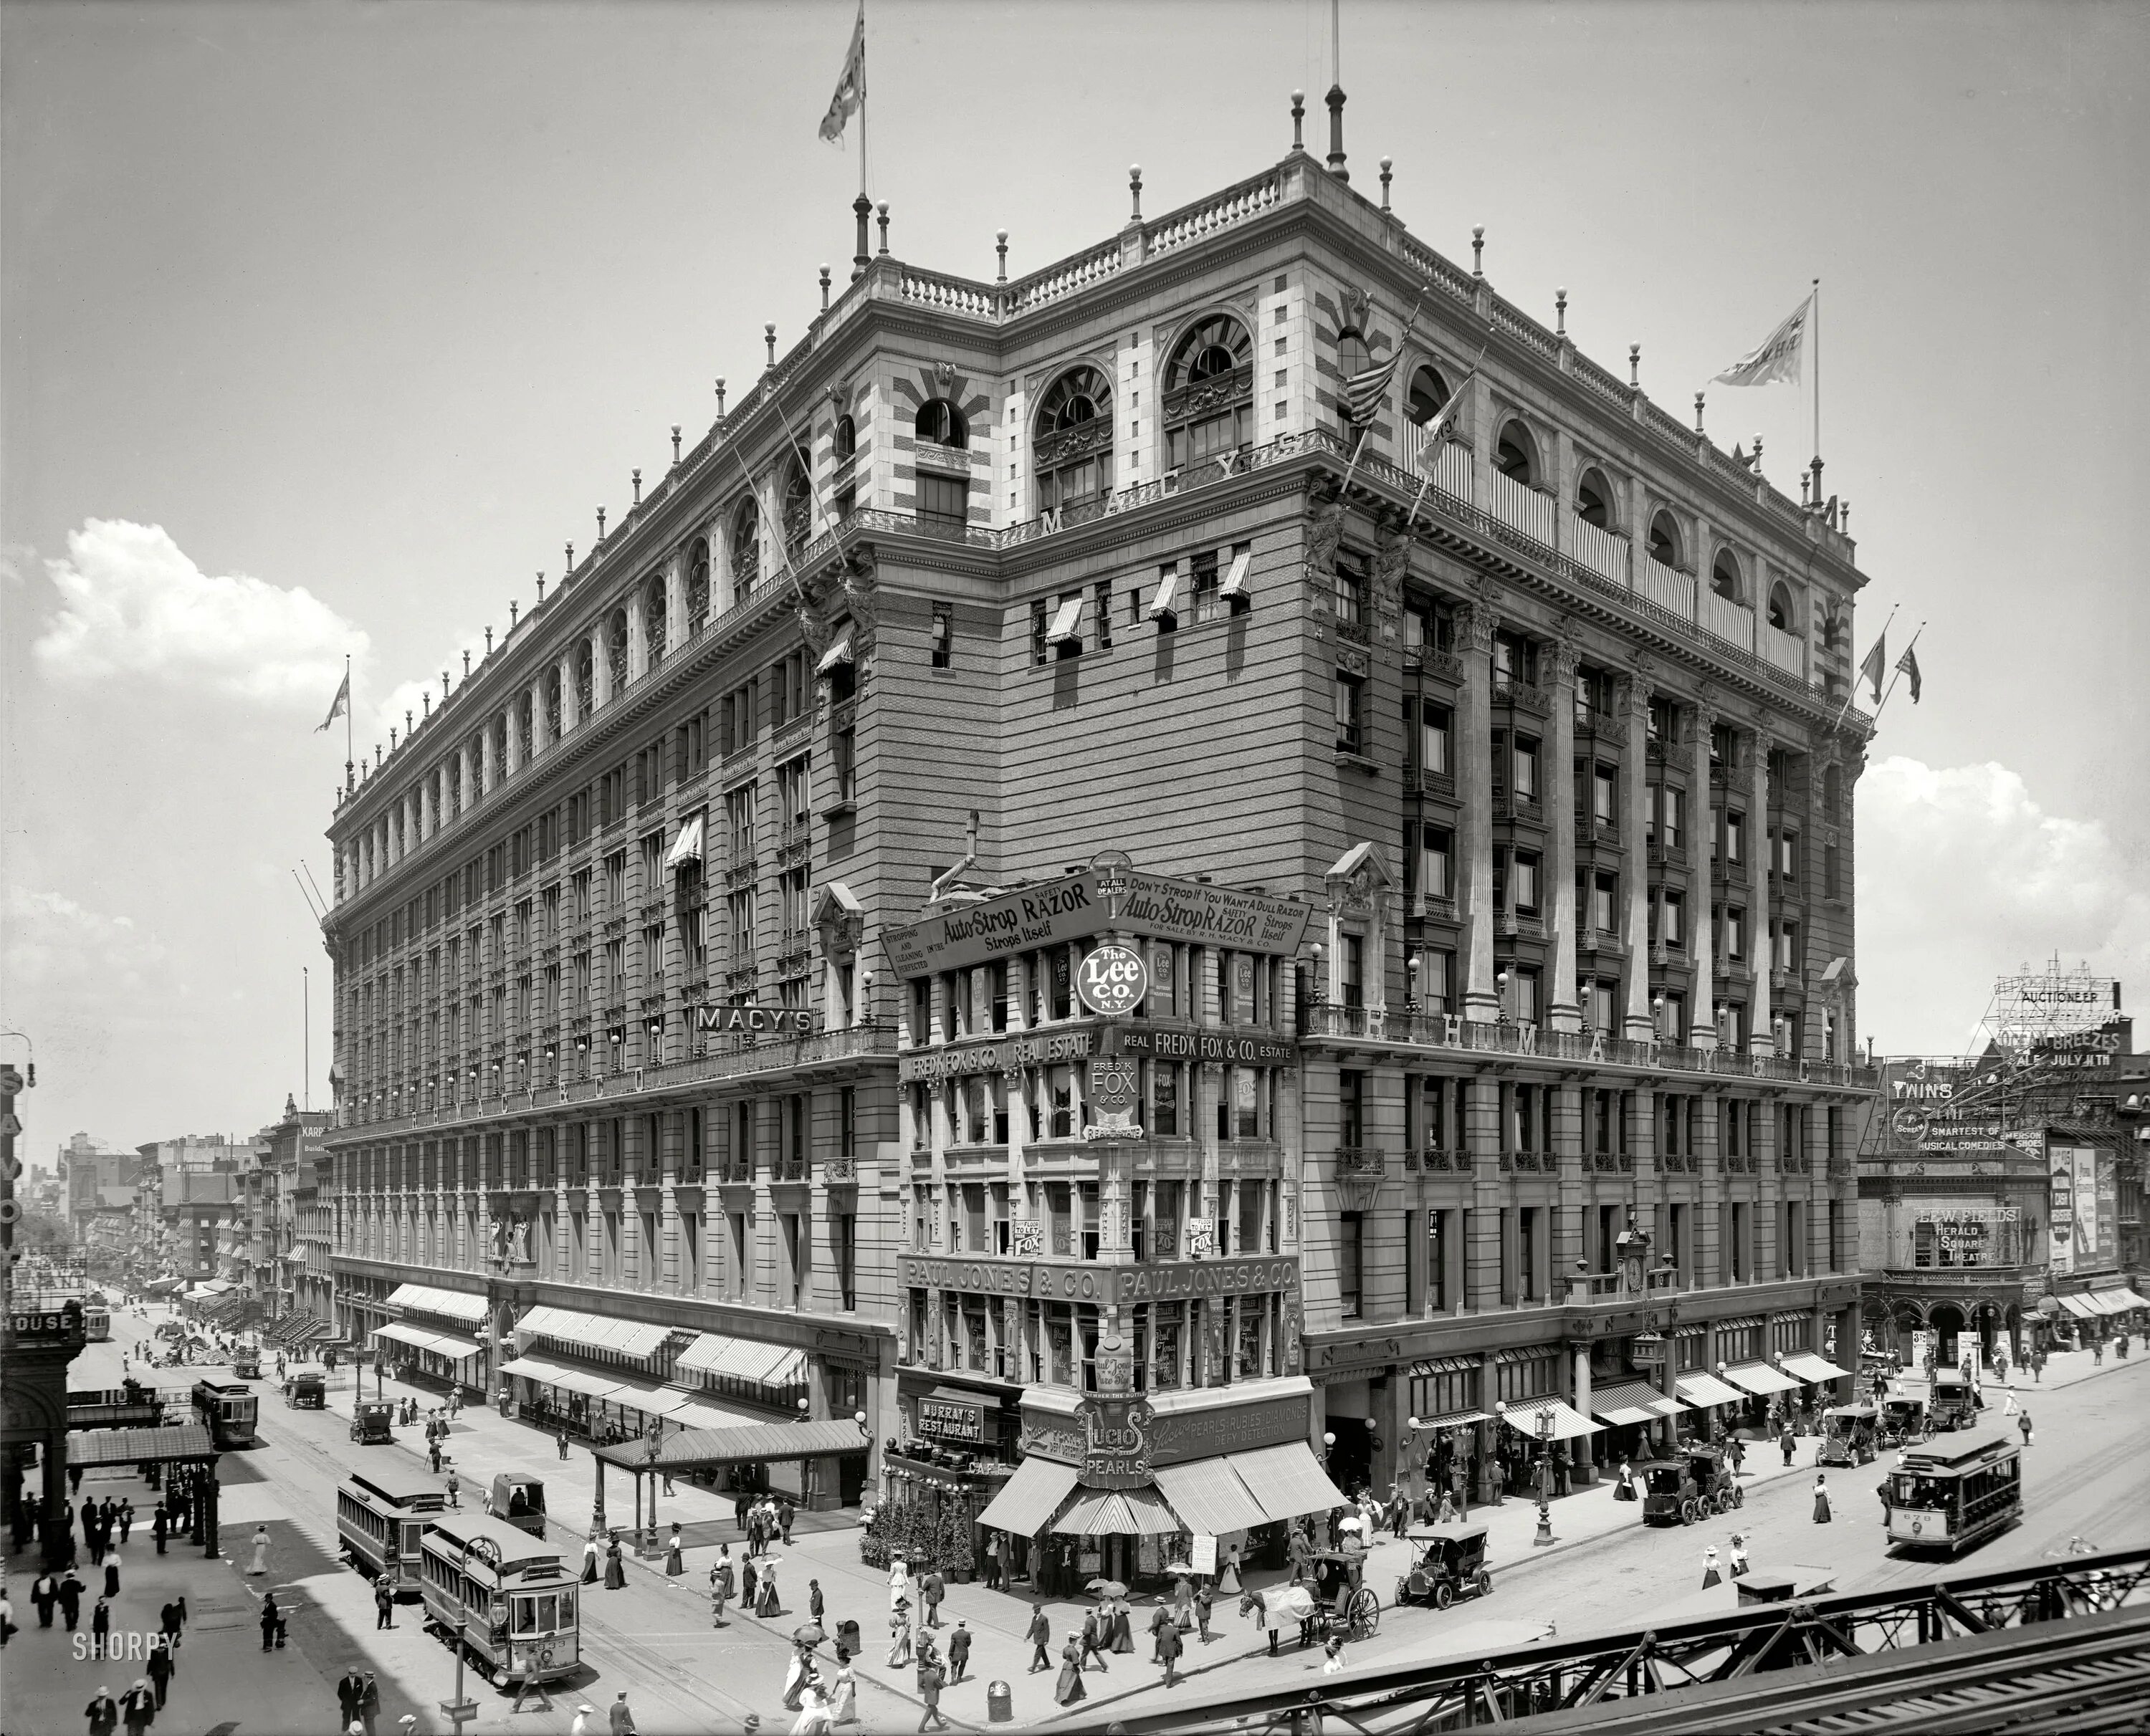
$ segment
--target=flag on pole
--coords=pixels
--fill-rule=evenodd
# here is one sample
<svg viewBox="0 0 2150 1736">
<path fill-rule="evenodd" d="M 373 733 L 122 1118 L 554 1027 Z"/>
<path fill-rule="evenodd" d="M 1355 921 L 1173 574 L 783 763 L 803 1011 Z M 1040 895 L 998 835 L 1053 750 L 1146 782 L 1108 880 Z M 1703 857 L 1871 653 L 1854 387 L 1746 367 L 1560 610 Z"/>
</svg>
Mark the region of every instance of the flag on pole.
<svg viewBox="0 0 2150 1736">
<path fill-rule="evenodd" d="M 1885 627 L 1860 665 L 1860 676 L 1870 684 L 1875 703 L 1879 704 L 1881 697 L 1883 677 L 1887 667 L 1885 651 Z"/>
<path fill-rule="evenodd" d="M 1912 647 L 1907 647 L 1895 667 L 1908 680 L 1910 698 L 1915 705 L 1919 702 L 1921 684 L 1920 672 Z"/>
<path fill-rule="evenodd" d="M 315 732 L 325 732 L 336 719 L 348 712 L 351 690 L 349 670 L 346 674 L 333 700 L 329 712 L 322 724 L 317 727 Z"/>
<path fill-rule="evenodd" d="M 1361 428 L 1369 427 L 1380 408 L 1389 385 L 1397 370 L 1401 358 L 1401 346 L 1400 343 L 1385 362 L 1366 369 L 1346 380 L 1343 390 L 1345 410 L 1352 423 Z"/>
<path fill-rule="evenodd" d="M 1813 303 L 1811 294 L 1760 345 L 1713 378 L 1716 381 L 1738 386 L 1756 385 L 1779 380 L 1797 382 L 1801 377 L 1802 346 Z"/>
<path fill-rule="evenodd" d="M 854 33 L 829 109 L 819 128 L 819 136 L 826 142 L 840 143 L 849 118 L 861 108 L 865 93 L 865 56 L 864 7 L 861 0 Z"/>
<path fill-rule="evenodd" d="M 1431 479 L 1443 445 L 1456 436 L 1456 428 L 1464 400 L 1464 395 L 1475 375 L 1475 365 L 1450 395 L 1440 410 L 1424 425 L 1415 455 L 1416 465 L 1421 476 Z"/>
</svg>

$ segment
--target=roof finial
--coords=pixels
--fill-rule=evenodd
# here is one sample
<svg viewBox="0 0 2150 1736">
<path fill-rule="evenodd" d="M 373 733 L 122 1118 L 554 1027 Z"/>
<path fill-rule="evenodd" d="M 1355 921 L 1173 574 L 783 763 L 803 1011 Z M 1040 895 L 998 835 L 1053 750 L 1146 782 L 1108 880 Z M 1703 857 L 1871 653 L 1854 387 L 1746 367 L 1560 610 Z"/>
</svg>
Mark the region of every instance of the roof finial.
<svg viewBox="0 0 2150 1736">
<path fill-rule="evenodd" d="M 1698 435 L 1704 432 L 1703 415 L 1706 393 L 1698 390 L 1694 395 L 1695 416 L 1695 430 Z"/>
<path fill-rule="evenodd" d="M 466 648 L 462 652 L 463 672 L 467 679 L 469 674 L 471 658 L 471 652 Z"/>
<path fill-rule="evenodd" d="M 517 623 L 519 614 L 519 601 L 512 598 L 509 604 L 511 617 L 511 634 Z"/>
<path fill-rule="evenodd" d="M 633 491 L 633 504 L 638 507 L 641 503 L 642 472 L 638 466 L 631 470 L 631 481 Z"/>
<path fill-rule="evenodd" d="M 1476 225 L 1472 228 L 1473 271 L 1474 279 L 1482 279 L 1484 274 L 1482 269 L 1482 254 L 1484 242 L 1485 229 L 1483 225 Z"/>
<path fill-rule="evenodd" d="M 717 376 L 713 385 L 717 400 L 717 417 L 720 423 L 724 415 L 724 405 L 726 392 L 726 381 L 724 376 Z"/>
<path fill-rule="evenodd" d="M 775 338 L 776 328 L 774 321 L 765 325 L 765 337 L 767 353 L 766 371 L 773 372 L 775 360 Z"/>
<path fill-rule="evenodd" d="M 673 464 L 675 468 L 680 461 L 680 453 L 682 434 L 680 425 L 672 425 L 670 431 L 673 448 Z"/>
<path fill-rule="evenodd" d="M 825 313 L 829 309 L 831 281 L 831 266 L 824 262 L 819 268 L 821 311 Z"/>
<path fill-rule="evenodd" d="M 876 203 L 876 210 L 878 231 L 878 253 L 881 257 L 889 254 L 889 201 L 882 200 Z"/>
<path fill-rule="evenodd" d="M 1130 165 L 1129 180 L 1132 199 L 1132 208 L 1130 222 L 1138 224 L 1141 222 L 1140 199 L 1142 177 L 1139 164 Z"/>
<path fill-rule="evenodd" d="M 411 732 L 412 724 L 412 712 L 406 707 L 406 737 Z"/>
<path fill-rule="evenodd" d="M 1002 229 L 996 231 L 996 241 L 997 264 L 996 281 L 1003 284 L 1007 281 L 1007 264 L 1008 230 Z"/>
<path fill-rule="evenodd" d="M 1631 389 L 1639 390 L 1639 359 L 1642 347 L 1638 342 L 1630 345 Z"/>
<path fill-rule="evenodd" d="M 569 541 L 564 546 L 564 551 L 566 565 L 564 571 L 566 574 L 572 575 L 575 566 L 574 554 L 574 545 Z"/>
<path fill-rule="evenodd" d="M 1758 478 L 1762 475 L 1761 464 L 1763 450 L 1763 435 L 1758 432 L 1754 438 L 1754 447 L 1752 459 L 1752 467 Z"/>
<path fill-rule="evenodd" d="M 1333 85 L 1325 97 L 1330 117 L 1330 143 L 1326 161 L 1329 171 L 1340 180 L 1348 182 L 1349 175 L 1343 140 L 1343 110 L 1347 98 L 1340 85 Z"/>
<path fill-rule="evenodd" d="M 444 703 L 451 691 L 451 672 L 445 668 L 442 672 L 442 682 Z"/>
<path fill-rule="evenodd" d="M 1384 156 L 1380 160 L 1381 194 L 1381 209 L 1385 214 L 1390 211 L 1390 189 L 1393 160 L 1390 157 Z"/>
<path fill-rule="evenodd" d="M 1567 293 L 1563 286 L 1556 289 L 1557 335 L 1565 337 L 1565 314 L 1567 304 Z"/>
<path fill-rule="evenodd" d="M 541 606 L 544 598 L 544 589 L 546 582 L 546 575 L 540 570 L 536 574 L 536 583 L 538 602 Z"/>
<path fill-rule="evenodd" d="M 1292 149 L 1295 153 L 1303 153 L 1303 123 L 1305 113 L 1305 94 L 1302 90 L 1295 89 L 1291 93 L 1291 112 L 1293 122 L 1294 135 Z"/>
<path fill-rule="evenodd" d="M 487 653 L 489 657 L 492 652 L 493 643 L 493 629 L 489 624 L 484 630 L 487 649 Z"/>
<path fill-rule="evenodd" d="M 862 189 L 853 204 L 856 226 L 855 249 L 851 279 L 854 283 L 865 274 L 871 263 L 868 245 L 868 224 L 872 208 Z"/>
<path fill-rule="evenodd" d="M 601 547 L 604 536 L 607 511 L 605 507 L 600 506 L 596 508 L 597 535 L 593 547 Z"/>
<path fill-rule="evenodd" d="M 421 692 L 421 705 L 425 716 L 430 717 L 431 699 L 430 689 Z"/>
</svg>

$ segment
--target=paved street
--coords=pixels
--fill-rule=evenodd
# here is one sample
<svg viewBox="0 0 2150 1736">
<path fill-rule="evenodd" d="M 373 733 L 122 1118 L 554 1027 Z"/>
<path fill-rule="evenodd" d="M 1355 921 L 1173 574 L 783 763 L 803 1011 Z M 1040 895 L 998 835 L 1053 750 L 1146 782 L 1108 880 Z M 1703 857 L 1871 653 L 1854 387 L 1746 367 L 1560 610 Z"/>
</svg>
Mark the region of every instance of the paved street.
<svg viewBox="0 0 2150 1736">
<path fill-rule="evenodd" d="M 401 1606 L 394 1631 L 376 1632 L 366 1583 L 336 1562 L 333 1490 L 357 1454 L 346 1436 L 352 1391 L 347 1373 L 331 1391 L 329 1412 L 290 1411 L 265 1381 L 261 1444 L 225 1457 L 224 1561 L 178 1549 L 159 1561 L 140 1527 L 127 1549 L 114 1628 L 150 1628 L 171 1587 L 185 1588 L 194 1623 L 161 1731 L 333 1731 L 335 1679 L 353 1663 L 379 1674 L 384 1733 L 411 1713 L 421 1731 L 447 1731 L 437 1707 L 453 1686 L 449 1653 L 421 1630 L 416 1606 Z M 1385 1609 L 1378 1636 L 1350 1648 L 1352 1663 L 1438 1658 L 1527 1643 L 1555 1627 L 1565 1637 L 1733 1607 L 1731 1588 L 1700 1592 L 1703 1547 L 1742 1530 L 1757 1567 L 1795 1563 L 1832 1575 L 1842 1591 L 1903 1584 L 1934 1569 L 1886 1555 L 1873 1494 L 1885 1463 L 1830 1473 L 1836 1521 L 1824 1528 L 1811 1523 L 1812 1443 L 1803 1442 L 1789 1472 L 1773 1450 L 1749 1457 L 1744 1509 L 1699 1527 L 1646 1530 L 1602 1487 L 1554 1503 L 1555 1546 L 1534 1548 L 1535 1510 L 1521 1500 L 1473 1514 L 1490 1525 L 1495 1596 L 1446 1612 Z M 908 1670 L 886 1668 L 886 1588 L 858 1562 L 855 1531 L 849 1526 L 797 1535 L 777 1558 L 785 1615 L 765 1621 L 736 1614 L 721 1633 L 709 1626 L 704 1576 L 714 1545 L 691 1551 L 681 1580 L 637 1562 L 624 1591 L 591 1595 L 584 1605 L 586 1677 L 545 1709 L 510 1713 L 508 1699 L 472 1678 L 479 1731 L 566 1731 L 578 1703 L 605 1708 L 624 1687 L 644 1733 L 788 1728 L 780 1690 L 788 1633 L 803 1618 L 809 1578 L 820 1581 L 830 1625 L 855 1619 L 863 1629 L 860 1709 L 867 1730 L 911 1730 L 921 1715 Z M 1978 1567 L 2016 1565 L 2057 1554 L 2073 1536 L 2110 1547 L 2150 1539 L 2150 1476 L 2133 1426 L 2150 1408 L 2150 1373 L 2141 1359 L 2094 1368 L 2087 1353 L 2054 1357 L 2044 1384 L 2025 1391 L 2038 1432 L 2028 1460 L 2026 1522 L 1970 1558 Z M 1288 1645 L 1279 1658 L 1229 1603 L 1220 1605 L 1211 1643 L 1190 1648 L 1184 1684 L 1168 1693 L 1143 1648 L 1086 1679 L 1089 1698 L 1065 1710 L 1051 1699 L 1051 1676 L 1026 1674 L 1027 1602 L 972 1586 L 953 1588 L 945 1613 L 977 1633 L 970 1677 L 943 1696 L 956 1723 L 985 1728 L 987 1683 L 1008 1680 L 1017 1723 L 1088 1729 L 1115 1715 L 1214 1697 L 1226 1685 L 1283 1686 L 1316 1669 L 1319 1659 Z M 578 1527 L 589 1512 L 592 1460 L 491 1412 L 466 1410 L 453 1438 L 453 1462 L 468 1491 L 507 1467 L 543 1475 L 557 1518 Z M 74 1657 L 64 1633 L 38 1632 L 33 1623 L 9 1649 L 8 1729 L 69 1730 L 96 1686 L 139 1673 Z M 265 1588 L 292 1610 L 293 1652 L 261 1653 L 255 1618 Z M 664 1521 L 728 1522 L 729 1502 L 685 1487 L 661 1506 Z M 87 1350 L 71 1375 L 77 1386 L 117 1383 L 122 1342 Z M 1387 1603 L 1409 1548 L 1381 1540 L 1367 1577 Z M 257 1581 L 240 1572 L 255 1524 L 270 1528 L 271 1572 Z M 362 1457 L 423 1462 L 413 1432 Z M 612 1478 L 607 1488 L 614 1522 L 631 1517 L 631 1497 Z M 1049 1605 L 1056 1641 L 1071 1629 L 1079 1606 Z M 112 1484 L 147 1512 L 149 1491 L 129 1480 Z M 18 1611 L 27 1611 L 27 1574 L 8 1578 Z M 123 1342 L 144 1332 L 139 1315 L 115 1322 Z"/>
</svg>

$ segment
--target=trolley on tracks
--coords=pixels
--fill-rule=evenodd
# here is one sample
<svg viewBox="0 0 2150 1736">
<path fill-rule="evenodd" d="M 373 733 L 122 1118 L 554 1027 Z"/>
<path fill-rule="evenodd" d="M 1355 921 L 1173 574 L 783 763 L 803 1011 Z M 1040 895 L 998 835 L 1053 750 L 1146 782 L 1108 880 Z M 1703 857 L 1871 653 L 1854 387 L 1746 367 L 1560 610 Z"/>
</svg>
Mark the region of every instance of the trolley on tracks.
<svg viewBox="0 0 2150 1736">
<path fill-rule="evenodd" d="M 1907 1447 L 1901 1468 L 1891 1472 L 1886 1486 L 1886 1533 L 1891 1543 L 1908 1549 L 1936 1550 L 1955 1555 L 2019 1521 L 2023 1511 L 2021 1445 L 1999 1432 L 1981 1432 Z"/>
<path fill-rule="evenodd" d="M 574 1673 L 579 1662 L 579 1584 L 556 1549 L 503 1520 L 480 1513 L 457 1512 L 433 1519 L 421 1540 L 421 1578 L 428 1626 L 452 1648 L 460 1645 L 479 1673 L 495 1683 L 541 1684 Z"/>
<path fill-rule="evenodd" d="M 90 1342 L 108 1341 L 111 1339 L 111 1315 L 109 1305 L 100 1302 L 89 1302 L 83 1308 L 83 1318 L 86 1341 Z"/>
<path fill-rule="evenodd" d="M 197 1419 L 209 1428 L 214 1443 L 220 1450 L 250 1446 L 255 1442 L 258 1416 L 258 1396 L 250 1387 L 236 1382 L 220 1382 L 205 1379 L 197 1382 L 192 1391 L 193 1406 Z"/>
<path fill-rule="evenodd" d="M 426 1525 L 447 1507 L 444 1493 L 414 1470 L 406 1481 L 392 1481 L 387 1477 L 351 1476 L 340 1488 L 337 1499 L 337 1531 L 355 1566 L 370 1577 L 386 1580 L 395 1594 L 416 1594 L 419 1590 L 420 1541 Z"/>
</svg>

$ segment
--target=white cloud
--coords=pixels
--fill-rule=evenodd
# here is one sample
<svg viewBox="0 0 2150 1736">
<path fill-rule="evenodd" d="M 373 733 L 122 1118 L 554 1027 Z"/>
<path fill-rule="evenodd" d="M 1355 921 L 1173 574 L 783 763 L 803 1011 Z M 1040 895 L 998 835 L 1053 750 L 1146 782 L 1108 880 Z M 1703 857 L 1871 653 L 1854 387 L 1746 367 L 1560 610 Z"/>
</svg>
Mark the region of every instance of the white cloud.
<svg viewBox="0 0 2150 1736">
<path fill-rule="evenodd" d="M 343 674 L 345 655 L 364 656 L 368 636 L 301 587 L 286 589 L 250 576 L 204 575 L 161 526 L 93 519 L 68 536 L 68 556 L 44 563 L 61 599 L 61 609 L 33 647 L 41 667 L 54 678 L 83 683 L 139 677 L 196 687 L 246 702 L 325 713 Z"/>
<path fill-rule="evenodd" d="M 163 944 L 139 928 L 131 918 L 91 911 L 61 893 L 10 886 L 0 907 L 0 980 L 4 980 L 9 1001 L 69 1001 L 93 997 L 117 1010 L 134 1000 L 169 992 L 164 976 L 168 954 Z"/>
<path fill-rule="evenodd" d="M 1996 762 L 1938 769 L 1897 756 L 1870 767 L 1858 783 L 1858 898 L 1861 1035 L 1871 1034 L 1884 1052 L 1945 1054 L 1967 1047 L 1998 975 L 2043 964 L 2057 950 L 2067 965 L 2087 959 L 2094 970 L 2142 984 L 2150 974 L 2150 868 L 2129 862 L 2101 823 L 2046 813 L 2018 773 Z"/>
<path fill-rule="evenodd" d="M 464 653 L 468 652 L 469 666 L 473 671 L 487 653 L 483 629 L 458 629 L 452 649 L 440 659 L 429 677 L 401 682 L 371 710 L 371 732 L 369 737 L 366 711 L 358 712 L 359 735 L 362 739 L 386 742 L 391 726 L 401 736 L 406 727 L 406 713 L 422 727 L 426 717 L 427 697 L 437 707 L 443 693 L 439 672 L 449 671 L 452 686 L 459 688 L 464 680 Z"/>
</svg>

